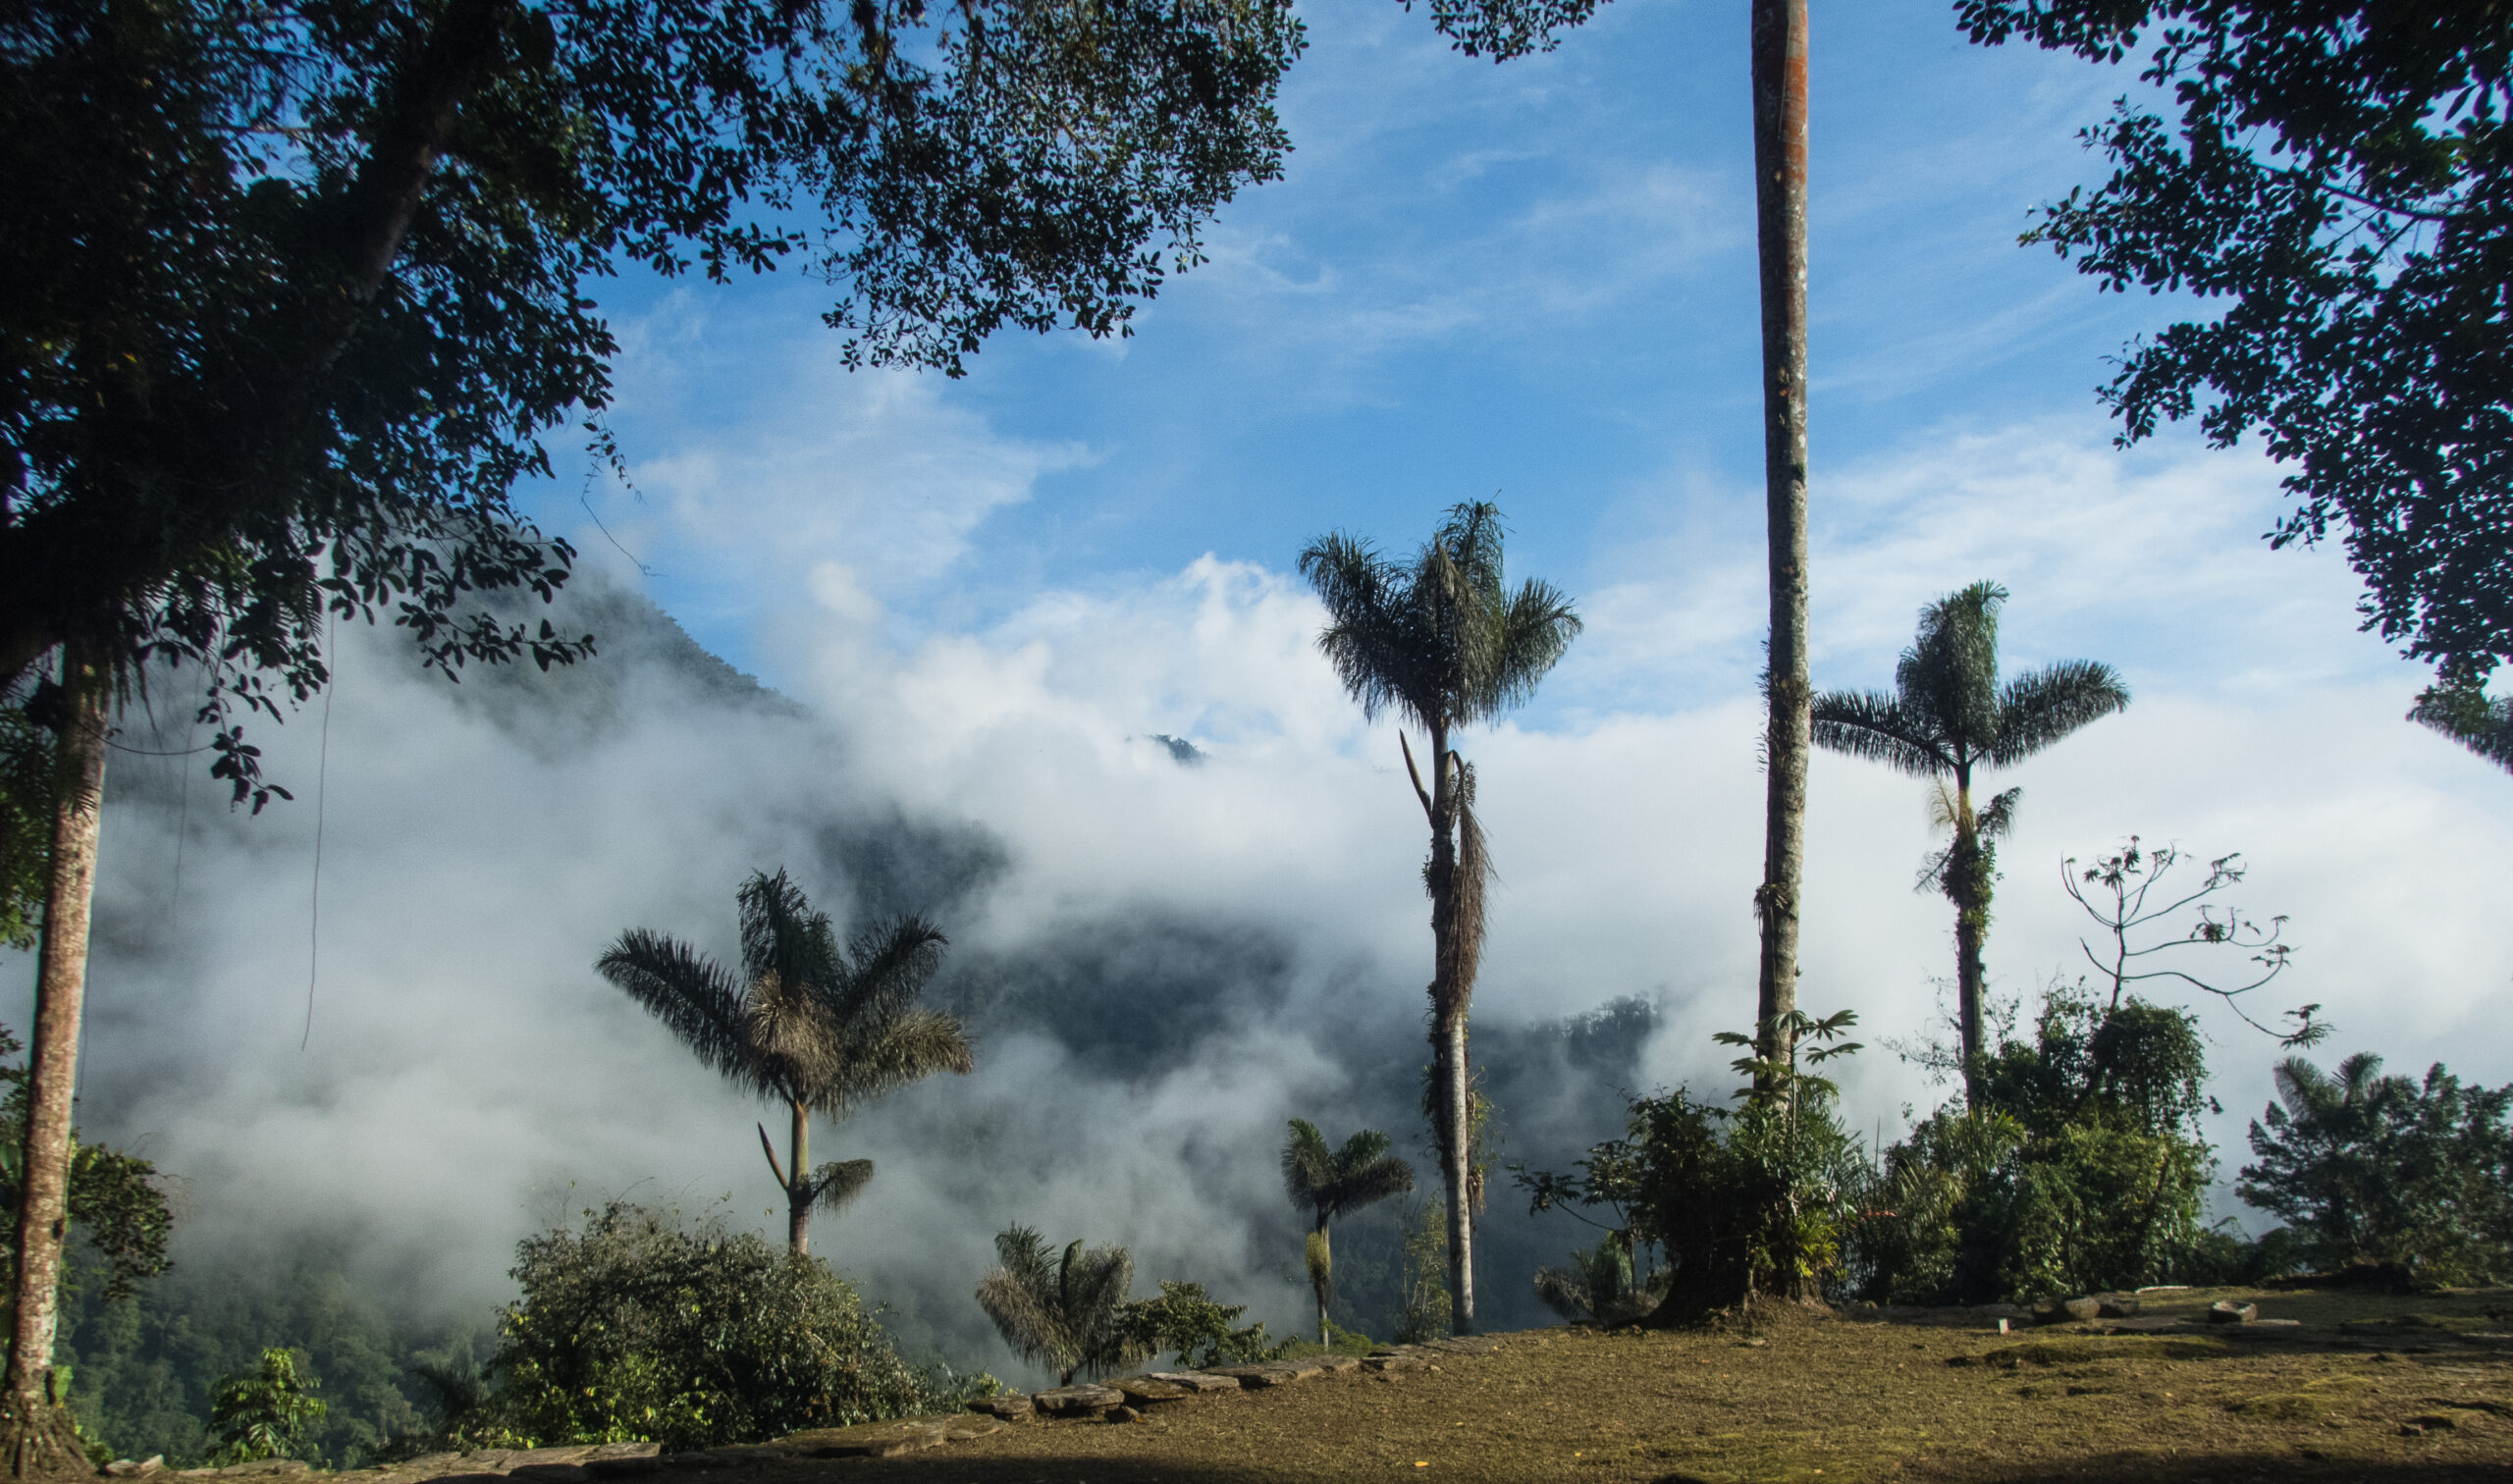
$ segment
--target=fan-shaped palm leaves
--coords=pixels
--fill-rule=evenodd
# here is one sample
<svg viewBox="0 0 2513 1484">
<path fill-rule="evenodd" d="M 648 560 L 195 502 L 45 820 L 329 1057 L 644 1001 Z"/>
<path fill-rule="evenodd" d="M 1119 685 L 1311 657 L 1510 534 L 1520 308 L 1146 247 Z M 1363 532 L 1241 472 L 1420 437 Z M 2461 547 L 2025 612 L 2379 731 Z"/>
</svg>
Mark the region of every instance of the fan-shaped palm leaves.
<svg viewBox="0 0 2513 1484">
<path fill-rule="evenodd" d="M 1304 1119 L 1292 1119 L 1281 1159 L 1286 1191 L 1295 1208 L 1310 1213 L 1314 1223 L 1306 1246 L 1306 1264 L 1317 1299 L 1320 1345 L 1332 1345 L 1329 1312 L 1334 1293 L 1329 1224 L 1337 1217 L 1414 1189 L 1414 1171 L 1406 1161 L 1389 1153 L 1391 1141 L 1387 1134 L 1365 1130 L 1355 1134 L 1338 1150 L 1331 1150 L 1317 1128 Z"/>
<path fill-rule="evenodd" d="M 1017 1225 L 995 1237 L 1000 1265 L 984 1276 L 975 1297 L 1010 1346 L 1025 1358 L 1058 1371 L 1062 1385 L 1070 1385 L 1084 1371 L 1105 1371 L 1137 1358 L 1140 1352 L 1126 1329 L 1124 1309 L 1132 1274 L 1132 1257 L 1125 1247 L 1102 1246 L 1086 1250 L 1080 1240 L 1069 1244 L 1058 1259 L 1036 1230 Z"/>
<path fill-rule="evenodd" d="M 814 910 L 781 871 L 755 874 L 738 892 L 742 964 L 740 979 L 677 940 L 642 928 L 629 930 L 596 963 L 599 972 L 657 1017 L 707 1065 L 751 1093 L 787 1104 L 791 1120 L 787 1162 L 781 1164 L 764 1124 L 758 1132 L 771 1168 L 788 1200 L 790 1247 L 808 1250 L 808 1224 L 814 1208 L 840 1209 L 859 1194 L 875 1173 L 870 1159 L 810 1165 L 809 1122 L 816 1112 L 835 1121 L 875 1097 L 941 1071 L 965 1074 L 973 1069 L 973 1050 L 956 1019 L 915 1004 L 948 942 L 936 928 L 911 915 L 861 931 L 841 950 L 827 915 Z"/>
<path fill-rule="evenodd" d="M 1432 778 L 1427 789 L 1401 730 L 1400 745 L 1433 838 L 1423 879 L 1432 905 L 1436 972 L 1429 987 L 1436 1092 L 1434 1130 L 1441 1152 L 1449 1221 L 1451 1300 L 1456 1334 L 1472 1332 L 1471 1215 L 1469 1206 L 1467 1017 L 1485 928 L 1483 889 L 1490 869 L 1474 809 L 1474 772 L 1450 743 L 1454 729 L 1493 717 L 1527 699 L 1582 626 L 1567 598 L 1549 584 L 1531 580 L 1511 593 L 1503 577 L 1503 531 L 1497 507 L 1480 502 L 1457 504 L 1409 565 L 1383 558 L 1368 542 L 1338 532 L 1311 543 L 1299 564 L 1321 598 L 1330 619 L 1317 644 L 1369 718 L 1388 709 L 1427 732 Z"/>
<path fill-rule="evenodd" d="M 1983 1055 L 1981 952 L 1995 881 L 1995 840 L 2008 829 L 2021 791 L 2009 789 L 1975 811 L 1971 791 L 1975 771 L 2013 765 L 2128 703 L 2126 686 L 2110 666 L 2091 662 L 2064 662 L 2000 682 L 1996 627 L 2005 589 L 1980 581 L 1921 610 L 1917 638 L 1897 665 L 1897 692 L 1826 692 L 1813 700 L 1812 738 L 1817 745 L 1939 780 L 1936 813 L 1952 839 L 1923 870 L 1919 886 L 1941 890 L 1956 908 L 1958 1024 L 1969 1102 L 1980 1106 L 1979 1065 Z"/>
</svg>

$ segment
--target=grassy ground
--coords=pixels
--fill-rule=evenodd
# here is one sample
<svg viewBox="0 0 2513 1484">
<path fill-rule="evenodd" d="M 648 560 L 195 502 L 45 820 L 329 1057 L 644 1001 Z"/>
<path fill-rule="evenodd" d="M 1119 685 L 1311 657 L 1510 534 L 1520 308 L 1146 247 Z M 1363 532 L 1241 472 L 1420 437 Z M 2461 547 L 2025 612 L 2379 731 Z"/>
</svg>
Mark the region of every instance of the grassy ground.
<svg viewBox="0 0 2513 1484">
<path fill-rule="evenodd" d="M 2513 1293 L 2465 1292 L 2401 1298 L 2343 1294 L 2203 1291 L 2149 1297 L 2148 1313 L 2196 1312 L 2222 1296 L 2257 1299 L 2264 1317 L 2302 1319 L 2304 1325 L 2110 1336 L 2089 1325 L 1999 1336 L 1992 1321 L 1930 1324 L 1844 1321 L 1775 1325 L 1757 1334 L 1593 1333 L 1559 1329 L 1511 1336 L 1502 1354 L 1442 1360 L 1438 1370 L 1382 1377 L 1356 1374 L 1161 1406 L 1142 1423 L 1038 1422 L 895 1460 L 772 1468 L 782 1476 L 871 1468 L 903 1479 L 1198 1484 L 1383 1478 L 1437 1480 L 1853 1484 L 1858 1481 L 2366 1479 L 2439 1484 L 2513 1478 Z"/>
</svg>

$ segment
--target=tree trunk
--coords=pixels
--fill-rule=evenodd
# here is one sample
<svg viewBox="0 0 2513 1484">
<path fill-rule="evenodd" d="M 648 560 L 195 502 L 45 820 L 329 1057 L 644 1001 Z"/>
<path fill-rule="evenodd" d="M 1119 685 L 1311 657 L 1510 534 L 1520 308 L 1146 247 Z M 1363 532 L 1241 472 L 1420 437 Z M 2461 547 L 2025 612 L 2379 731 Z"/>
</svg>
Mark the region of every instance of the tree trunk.
<svg viewBox="0 0 2513 1484">
<path fill-rule="evenodd" d="M 1811 722 L 1807 645 L 1808 607 L 1806 359 L 1807 0 L 1752 0 L 1751 60 L 1763 358 L 1770 621 L 1765 874 L 1755 898 L 1761 937 L 1757 1018 L 1762 1056 L 1784 1062 L 1790 1049 L 1774 1023 L 1796 1008 L 1803 835 Z"/>
<path fill-rule="evenodd" d="M 1983 997 L 1982 946 L 1988 924 L 1990 863 L 1985 858 L 1976 821 L 1970 804 L 1968 770 L 1958 769 L 1953 839 L 1947 862 L 1947 893 L 1955 907 L 1957 1020 L 1967 1107 L 1977 1112 L 1985 1106 Z"/>
<path fill-rule="evenodd" d="M 1461 983 L 1466 956 L 1458 908 L 1458 850 L 1455 836 L 1461 801 L 1449 755 L 1447 726 L 1435 723 L 1431 729 L 1431 757 L 1434 772 L 1431 803 L 1432 846 L 1426 880 L 1431 900 L 1436 971 L 1430 988 L 1434 1081 L 1433 1124 L 1440 1153 L 1446 1200 L 1453 1333 L 1470 1335 L 1472 1326 L 1471 1233 L 1469 1186 L 1465 998 L 1471 986 Z"/>
<path fill-rule="evenodd" d="M 1460 1336 L 1473 1334 L 1472 1229 L 1469 1165 L 1471 1123 L 1470 1107 L 1466 1018 L 1462 1011 L 1450 1018 L 1441 1032 L 1440 1063 L 1445 1079 L 1442 1092 L 1447 1120 L 1452 1131 L 1443 1152 L 1443 1174 L 1448 1195 L 1447 1212 L 1453 1333 Z"/>
<path fill-rule="evenodd" d="M 27 1079 L 28 1108 L 23 1156 L 13 1329 L 5 1382 L 6 1438 L 11 1475 L 92 1474 L 56 1394 L 51 1360 L 56 1329 L 60 1266 L 69 1224 L 68 1191 L 75 1093 L 113 673 L 105 645 L 76 640 L 64 647 L 65 719 L 60 733 L 58 782 Z"/>
<path fill-rule="evenodd" d="M 792 1108 L 788 1173 L 790 1182 L 787 1192 L 789 1205 L 789 1251 L 796 1254 L 808 1253 L 808 1229 L 811 1212 L 812 1180 L 808 1144 L 809 1108 L 800 1103 L 793 1103 Z"/>
<path fill-rule="evenodd" d="M 1326 1282 L 1316 1282 L 1313 1276 L 1313 1286 L 1317 1302 L 1319 1343 L 1322 1349 L 1332 1345 L 1329 1292 L 1330 1276 Z M 1328 1254 L 1326 1273 L 1331 1275 L 1331 1248 L 1328 1245 L 1327 1224 L 1322 1220 L 1317 1224 L 1316 1232 L 1321 1247 L 1326 1249 Z"/>
</svg>

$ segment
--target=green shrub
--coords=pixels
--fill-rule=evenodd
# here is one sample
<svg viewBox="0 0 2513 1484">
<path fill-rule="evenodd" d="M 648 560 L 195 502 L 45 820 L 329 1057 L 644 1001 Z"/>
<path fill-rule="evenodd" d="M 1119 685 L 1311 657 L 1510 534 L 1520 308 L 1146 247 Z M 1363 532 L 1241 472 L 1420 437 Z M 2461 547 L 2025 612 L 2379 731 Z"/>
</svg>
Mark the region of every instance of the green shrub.
<svg viewBox="0 0 2513 1484">
<path fill-rule="evenodd" d="M 1183 1368 L 1199 1369 L 1216 1365 L 1256 1363 L 1285 1356 L 1296 1342 L 1270 1343 L 1263 1322 L 1235 1327 L 1234 1322 L 1245 1310 L 1246 1305 L 1223 1305 L 1211 1300 L 1201 1284 L 1160 1279 L 1157 1298 L 1125 1301 L 1119 1305 L 1118 1323 L 1127 1355 L 1140 1358 L 1168 1352 Z"/>
<path fill-rule="evenodd" d="M 2513 1277 L 2513 1133 L 2507 1132 L 2513 1089 L 2467 1086 L 2436 1063 L 2421 1082 L 2379 1075 L 2380 1058 L 2360 1052 L 2328 1075 L 2298 1056 L 2282 1063 L 2274 1073 L 2279 1100 L 2250 1127 L 2249 1140 L 2259 1163 L 2242 1169 L 2242 1198 L 2290 1222 L 2287 1237 L 2311 1263 L 2328 1269 L 2389 1263 L 2424 1284 L 2486 1284 Z"/>
<path fill-rule="evenodd" d="M 294 1456 L 304 1447 L 309 1431 L 327 1415 L 327 1404 L 314 1395 L 318 1384 L 310 1372 L 301 1372 L 297 1353 L 286 1348 L 264 1349 L 256 1371 L 224 1379 L 214 1391 L 210 1413 L 210 1433 L 218 1442 L 210 1458 L 214 1463 L 229 1464 Z"/>
<path fill-rule="evenodd" d="M 669 1449 L 703 1448 L 912 1413 L 941 1404 L 936 1380 L 903 1363 L 853 1289 L 820 1260 L 773 1246 L 754 1234 L 728 1231 L 718 1220 L 689 1225 L 673 1214 L 615 1202 L 573 1229 L 563 1228 L 524 1241 L 514 1274 L 523 1295 L 500 1313 L 501 1348 L 490 1361 L 492 1434 L 515 1446 L 652 1440 Z"/>
<path fill-rule="evenodd" d="M 1861 1293 L 1885 1302 L 1968 1303 L 2127 1288 L 2190 1277 L 2242 1262 L 2202 1221 L 2204 1192 L 2217 1165 L 2195 1120 L 2206 1104 L 2204 1047 L 2189 1013 L 2131 1000 L 2112 1009 L 2073 989 L 2047 995 L 2031 1040 L 2005 1039 L 1983 1070 L 1984 1107 L 1942 1107 L 1886 1153 L 1850 1243 Z"/>
</svg>

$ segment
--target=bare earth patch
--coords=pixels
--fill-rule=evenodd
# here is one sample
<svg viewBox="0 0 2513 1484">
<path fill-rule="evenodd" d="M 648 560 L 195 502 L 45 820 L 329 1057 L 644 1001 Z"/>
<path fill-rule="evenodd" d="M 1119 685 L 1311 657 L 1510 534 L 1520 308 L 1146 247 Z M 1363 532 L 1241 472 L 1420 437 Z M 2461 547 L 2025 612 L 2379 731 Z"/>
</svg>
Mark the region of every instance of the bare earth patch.
<svg viewBox="0 0 2513 1484">
<path fill-rule="evenodd" d="M 2263 1318 L 2303 1322 L 2120 1332 L 2101 1321 L 2000 1335 L 1994 1319 L 1793 1322 L 1747 1334 L 1546 1330 L 1504 1336 L 1497 1354 L 1437 1356 L 1412 1368 L 1315 1373 L 1294 1383 L 1150 1404 L 1137 1421 L 1035 1420 L 977 1430 L 892 1458 L 805 1459 L 775 1447 L 717 1457 L 713 1467 L 668 1458 L 649 1464 L 654 1484 L 836 1484 L 845 1478 L 1122 1484 L 1373 1479 L 1633 1481 L 1637 1484 L 1852 1484 L 1856 1481 L 2363 1480 L 2448 1484 L 2513 1478 L 2513 1294 L 2494 1290 L 2392 1298 L 2351 1294 L 2195 1291 L 2149 1295 L 2141 1318 L 2198 1316 L 2218 1298 L 2257 1301 Z"/>
</svg>

